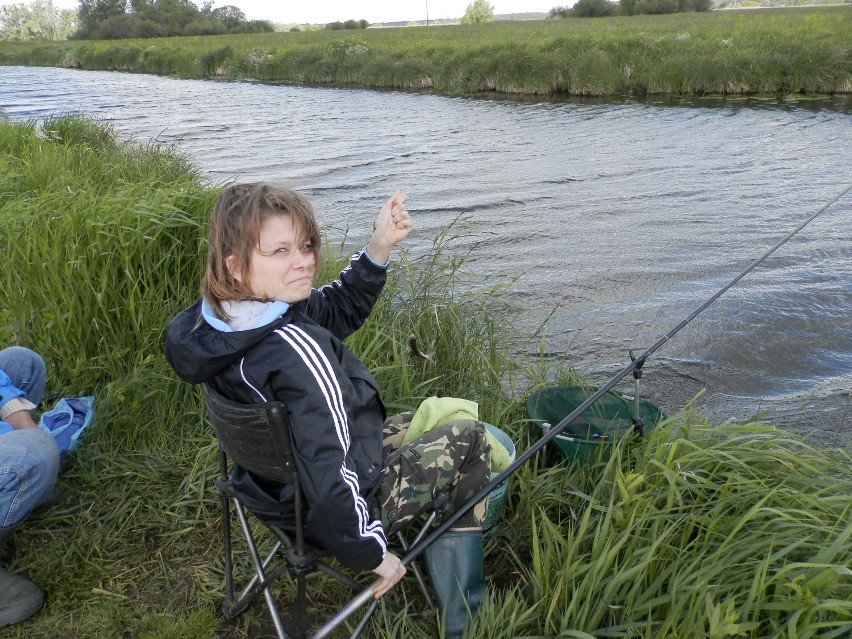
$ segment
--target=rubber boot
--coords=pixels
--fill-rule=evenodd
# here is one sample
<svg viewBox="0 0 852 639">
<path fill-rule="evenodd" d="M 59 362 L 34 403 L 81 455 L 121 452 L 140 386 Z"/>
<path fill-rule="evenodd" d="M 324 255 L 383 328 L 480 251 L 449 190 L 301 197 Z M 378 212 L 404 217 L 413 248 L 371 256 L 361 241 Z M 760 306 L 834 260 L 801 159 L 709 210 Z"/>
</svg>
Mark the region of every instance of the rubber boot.
<svg viewBox="0 0 852 639">
<path fill-rule="evenodd" d="M 443 623 L 446 639 L 457 639 L 462 637 L 466 626 L 475 616 L 485 594 L 485 586 L 483 568 L 483 530 L 454 530 L 450 529 L 442 535 L 424 551 L 426 563 L 436 600 L 437 607 Z"/>
<path fill-rule="evenodd" d="M 26 619 L 35 613 L 42 607 L 44 600 L 44 594 L 37 585 L 21 576 L 7 571 L 0 567 L 0 618 L 0 627 L 17 623 Z M 16 526 L 0 528 L 0 563 L 5 559 L 7 541 Z"/>
</svg>

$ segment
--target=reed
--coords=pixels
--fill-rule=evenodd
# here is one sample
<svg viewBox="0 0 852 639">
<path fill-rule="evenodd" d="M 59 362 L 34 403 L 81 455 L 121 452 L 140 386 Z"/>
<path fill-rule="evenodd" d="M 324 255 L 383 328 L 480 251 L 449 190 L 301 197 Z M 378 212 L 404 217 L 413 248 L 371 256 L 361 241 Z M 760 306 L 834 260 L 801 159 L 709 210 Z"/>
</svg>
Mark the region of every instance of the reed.
<svg viewBox="0 0 852 639">
<path fill-rule="evenodd" d="M 5 327 L 15 341 L 32 345 L 51 363 L 51 372 L 58 386 L 76 390 L 123 378 L 127 371 L 159 354 L 166 321 L 198 282 L 201 219 L 214 197 L 184 160 L 171 152 L 153 147 L 133 147 L 119 141 L 109 128 L 77 117 L 57 117 L 39 126 L 33 122 L 3 128 L 2 145 L 8 150 L 0 159 L 0 205 L 3 211 L 4 279 L 0 300 L 9 317 Z"/>
<path fill-rule="evenodd" d="M 852 530 L 850 500 L 837 494 L 849 490 L 850 475 L 838 466 L 841 459 L 763 424 L 711 425 L 686 412 L 656 430 L 641 446 L 621 446 L 609 461 L 577 473 L 564 485 L 564 499 L 571 504 L 571 511 L 531 505 L 526 514 L 531 522 L 529 544 L 514 544 L 515 548 L 531 548 L 513 559 L 514 570 L 529 587 L 530 600 L 548 611 L 528 632 L 536 636 L 575 636 L 566 632 L 579 629 L 594 636 L 693 637 L 842 637 L 852 626 L 848 545 Z"/>
<path fill-rule="evenodd" d="M 223 590 L 217 505 L 211 481 L 216 473 L 215 443 L 205 422 L 197 389 L 178 380 L 161 355 L 166 321 L 195 297 L 203 259 L 207 217 L 217 192 L 170 149 L 122 142 L 103 124 L 65 115 L 40 124 L 0 122 L 0 341 L 22 343 L 44 352 L 50 368 L 50 393 L 96 395 L 96 420 L 59 480 L 64 502 L 42 517 L 28 522 L 15 537 L 11 568 L 27 573 L 49 593 L 45 609 L 27 622 L 4 630 L 3 637 L 52 638 L 57 636 L 181 638 L 269 636 L 258 606 L 232 624 L 218 612 Z M 844 638 L 852 625 L 852 462 L 848 452 L 817 449 L 761 423 L 713 424 L 686 409 L 642 441 L 623 441 L 609 458 L 577 468 L 552 455 L 535 458 L 512 476 L 502 523 L 487 539 L 486 567 L 491 593 L 469 637 L 797 637 Z M 483 416 L 510 433 L 522 452 L 536 437 L 520 407 L 527 391 L 552 381 L 577 382 L 570 368 L 555 369 L 544 357 L 527 361 L 514 353 L 531 350 L 513 329 L 498 288 L 484 287 L 452 250 L 452 239 L 465 231 L 460 219 L 422 256 L 401 255 L 371 320 L 347 343 L 376 372 L 391 410 L 410 407 L 433 393 L 476 398 Z M 364 637 L 434 637 L 434 621 L 403 617 L 381 607 Z M 348 598 L 334 583 L 320 577 L 309 584 L 322 616 Z M 438 364 L 410 357 L 407 337 L 413 333 Z M 348 256 L 328 249 L 323 274 L 333 276 Z M 423 607 L 418 590 L 406 582 L 400 594 L 412 611 Z M 276 586 L 280 594 L 293 588 L 285 581 Z"/>
<path fill-rule="evenodd" d="M 486 23 L 481 25 L 450 25 L 421 28 L 368 29 L 353 35 L 332 31 L 171 38 L 140 40 L 44 43 L 0 43 L 0 64 L 54 66 L 202 77 L 436 91 L 447 94 L 485 93 L 592 96 L 666 94 L 779 94 L 802 93 L 828 94 L 852 92 L 852 54 L 848 46 L 848 33 L 852 32 L 852 7 L 845 5 L 649 16 Z"/>
</svg>

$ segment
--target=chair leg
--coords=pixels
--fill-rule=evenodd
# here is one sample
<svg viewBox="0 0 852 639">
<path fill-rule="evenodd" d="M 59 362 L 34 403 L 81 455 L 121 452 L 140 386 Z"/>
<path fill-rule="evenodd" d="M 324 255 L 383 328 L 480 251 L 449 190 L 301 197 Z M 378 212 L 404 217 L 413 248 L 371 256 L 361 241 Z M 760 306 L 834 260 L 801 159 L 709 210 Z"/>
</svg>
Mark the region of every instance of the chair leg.
<svg viewBox="0 0 852 639">
<path fill-rule="evenodd" d="M 232 619 L 245 610 L 257 594 L 262 590 L 278 639 L 290 639 L 285 630 L 275 601 L 270 586 L 283 572 L 292 572 L 296 578 L 297 594 L 296 601 L 297 631 L 299 639 L 305 639 L 308 630 L 307 573 L 314 570 L 324 573 L 345 584 L 355 593 L 363 593 L 363 585 L 322 562 L 313 562 L 309 570 L 304 562 L 292 562 L 290 540 L 282 540 L 283 534 L 270 527 L 277 539 L 271 552 L 262 561 L 251 531 L 246 513 L 238 500 L 220 493 L 223 516 L 223 538 L 226 589 L 227 595 L 222 605 L 223 614 Z M 233 575 L 233 550 L 230 499 L 234 500 L 233 509 L 245 538 L 255 573 L 236 597 Z M 410 544 L 401 532 L 396 533 L 405 553 L 424 538 L 439 513 L 433 510 Z M 434 611 L 435 605 L 419 566 L 412 562 L 410 566 L 429 607 Z M 355 628 L 351 639 L 359 636 L 376 610 L 379 600 L 373 600 Z M 287 561 L 268 573 L 266 573 L 284 545 L 287 549 Z M 392 610 L 402 610 L 400 603 L 388 597 L 383 599 Z"/>
<path fill-rule="evenodd" d="M 278 614 L 275 601 L 269 588 L 264 588 L 264 594 L 277 635 L 279 639 L 289 639 L 283 627 L 283 624 Z"/>
<path fill-rule="evenodd" d="M 219 475 L 214 481 L 215 490 L 219 497 L 222 514 L 224 563 L 226 587 L 226 602 L 232 601 L 234 593 L 233 574 L 232 547 L 230 511 L 230 503 L 227 491 L 229 483 L 227 455 L 220 446 L 218 451 L 219 463 Z"/>
<path fill-rule="evenodd" d="M 437 512 L 432 512 L 424 525 L 418 533 L 411 544 L 409 545 L 401 531 L 397 533 L 397 535 L 404 552 L 407 553 L 410 547 L 416 545 L 426 534 L 437 515 Z M 419 587 L 427 602 L 430 609 L 435 610 L 433 598 L 425 583 L 422 572 L 417 564 L 412 562 L 409 565 L 413 572 Z"/>
<path fill-rule="evenodd" d="M 297 575 L 297 609 L 298 619 L 299 639 L 302 639 L 307 636 L 307 609 L 306 586 L 306 575 L 301 573 Z"/>
<path fill-rule="evenodd" d="M 223 518 L 223 538 L 225 573 L 226 589 L 226 596 L 221 607 L 223 614 L 230 619 L 235 618 L 245 610 L 257 594 L 257 585 L 265 583 L 263 579 L 256 574 L 242 587 L 239 595 L 235 595 L 235 589 L 233 577 L 233 558 L 230 516 L 230 498 L 223 498 L 222 504 Z M 276 556 L 282 544 L 279 540 L 262 563 L 264 575 Z M 270 583 L 286 570 L 286 566 L 275 571 L 267 578 Z M 234 499 L 235 511 L 240 512 L 241 505 Z"/>
<path fill-rule="evenodd" d="M 237 507 L 236 512 L 241 527 L 247 542 L 249 552 L 255 572 L 260 584 L 264 584 L 265 578 L 264 567 L 259 555 L 245 515 L 241 507 Z M 270 588 L 267 584 L 263 589 L 263 591 L 267 606 L 279 639 L 288 639 Z"/>
<path fill-rule="evenodd" d="M 223 540 L 224 562 L 226 589 L 226 601 L 233 601 L 234 597 L 233 570 L 229 503 L 229 499 L 221 494 L 220 500 L 223 517 Z"/>
<path fill-rule="evenodd" d="M 359 583 L 328 565 L 322 562 L 317 562 L 316 570 L 330 576 L 351 589 L 354 593 L 358 593 L 364 588 L 364 584 Z"/>
<path fill-rule="evenodd" d="M 367 611 L 355 628 L 350 636 L 350 639 L 356 639 L 366 626 L 367 623 L 372 616 L 379 603 L 379 599 L 373 599 Z"/>
<path fill-rule="evenodd" d="M 354 629 L 349 639 L 356 639 L 361 633 L 377 608 L 379 601 L 378 599 L 373 599 L 364 615 Z M 409 565 L 414 573 L 420 588 L 430 608 L 434 610 L 435 608 L 432 598 L 417 564 L 411 563 Z M 416 536 L 411 545 L 417 544 L 426 534 L 437 515 L 437 512 L 432 512 L 423 526 Z M 401 531 L 397 535 L 397 536 L 404 551 L 407 552 L 410 547 Z M 388 601 L 392 608 L 399 608 L 399 605 L 394 606 L 393 602 L 389 600 Z"/>
<path fill-rule="evenodd" d="M 262 563 L 266 577 L 262 579 L 255 574 L 244 587 L 238 596 L 232 597 L 225 603 L 223 603 L 223 613 L 229 618 L 234 618 L 245 610 L 257 594 L 259 590 L 275 581 L 280 575 L 287 571 L 287 567 L 282 565 L 267 576 L 266 571 L 272 563 L 275 558 L 281 544 L 277 544 Z"/>
</svg>

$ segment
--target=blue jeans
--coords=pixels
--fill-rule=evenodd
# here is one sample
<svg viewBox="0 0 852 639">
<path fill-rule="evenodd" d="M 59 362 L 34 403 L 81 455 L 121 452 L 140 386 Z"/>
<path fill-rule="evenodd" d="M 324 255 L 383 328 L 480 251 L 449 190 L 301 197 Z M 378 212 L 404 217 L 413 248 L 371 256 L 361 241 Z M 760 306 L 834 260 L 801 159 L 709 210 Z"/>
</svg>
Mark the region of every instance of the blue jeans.
<svg viewBox="0 0 852 639">
<path fill-rule="evenodd" d="M 59 453 L 52 435 L 40 429 L 17 430 L 0 435 L 0 527 L 9 527 L 22 521 L 27 517 L 43 495 L 54 485 L 59 467 Z M 15 346 L 0 351 L 0 367 L 11 379 L 16 388 L 24 392 L 26 398 L 35 404 L 39 404 L 43 397 L 46 384 L 46 368 L 41 357 L 29 349 Z"/>
</svg>

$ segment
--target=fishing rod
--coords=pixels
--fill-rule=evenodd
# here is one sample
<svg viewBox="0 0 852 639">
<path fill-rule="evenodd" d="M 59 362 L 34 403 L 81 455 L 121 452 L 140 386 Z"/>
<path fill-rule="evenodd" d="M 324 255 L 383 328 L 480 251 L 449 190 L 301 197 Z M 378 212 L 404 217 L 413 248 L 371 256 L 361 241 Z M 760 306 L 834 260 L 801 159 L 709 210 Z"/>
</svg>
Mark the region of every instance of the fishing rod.
<svg viewBox="0 0 852 639">
<path fill-rule="evenodd" d="M 630 363 L 626 365 L 602 387 L 593 393 L 579 406 L 548 431 L 504 470 L 495 477 L 459 508 L 449 515 L 427 536 L 413 545 L 401 560 L 402 565 L 408 565 L 472 508 L 488 496 L 494 489 L 508 478 L 559 434 L 588 408 L 631 372 L 640 371 L 646 359 L 661 347 L 722 295 L 826 210 L 852 190 L 852 183 L 847 188 L 791 231 L 691 313 L 636 358 L 631 357 Z M 373 598 L 372 589 L 381 580 L 376 580 L 318 629 L 311 639 L 324 639 L 359 608 Z M 357 636 L 369 616 L 369 612 L 357 627 L 353 637 Z"/>
</svg>

